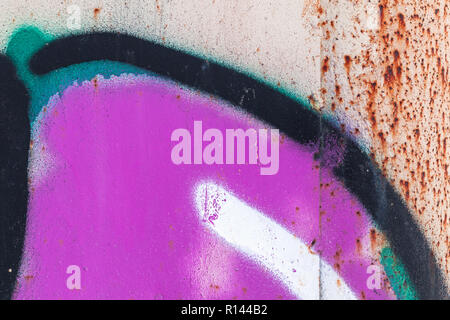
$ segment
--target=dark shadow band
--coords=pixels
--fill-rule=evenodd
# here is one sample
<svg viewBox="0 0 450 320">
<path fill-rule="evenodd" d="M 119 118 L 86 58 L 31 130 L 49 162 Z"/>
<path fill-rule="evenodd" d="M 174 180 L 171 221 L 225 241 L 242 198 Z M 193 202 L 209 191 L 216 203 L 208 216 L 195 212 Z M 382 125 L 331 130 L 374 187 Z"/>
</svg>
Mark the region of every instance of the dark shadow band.
<svg viewBox="0 0 450 320">
<path fill-rule="evenodd" d="M 24 85 L 17 77 L 15 68 L 11 61 L 4 55 L 0 55 L 0 187 L 0 299 L 10 299 L 13 292 L 20 264 L 25 236 L 28 198 L 28 154 L 30 143 L 30 127 L 28 116 L 29 95 Z"/>
<path fill-rule="evenodd" d="M 344 149 L 344 160 L 333 170 L 336 176 L 362 203 L 379 229 L 384 233 L 391 245 L 393 252 L 403 263 L 420 299 L 442 299 L 447 297 L 447 290 L 440 270 L 425 238 L 401 197 L 389 183 L 375 164 L 358 146 L 350 137 L 345 135 L 330 122 L 326 120 L 303 104 L 244 74 L 207 60 L 128 35 L 113 33 L 93 33 L 81 35 L 71 36 L 52 41 L 36 53 L 30 61 L 30 68 L 35 74 L 42 75 L 63 67 L 96 60 L 110 60 L 130 64 L 144 69 L 197 90 L 220 97 L 274 127 L 302 145 L 316 144 L 321 146 L 325 136 L 339 137 Z M 20 208 L 19 217 L 26 206 L 26 198 L 21 197 L 24 202 Z M 21 158 L 28 154 L 28 150 L 24 148 Z M 21 219 L 19 224 L 24 228 L 25 219 Z M 28 122 L 23 129 L 29 134 Z M 22 183 L 25 170 L 20 176 Z M 319 152 L 318 157 L 323 158 L 323 154 Z M 2 194 L 1 199 L 7 198 Z"/>
</svg>

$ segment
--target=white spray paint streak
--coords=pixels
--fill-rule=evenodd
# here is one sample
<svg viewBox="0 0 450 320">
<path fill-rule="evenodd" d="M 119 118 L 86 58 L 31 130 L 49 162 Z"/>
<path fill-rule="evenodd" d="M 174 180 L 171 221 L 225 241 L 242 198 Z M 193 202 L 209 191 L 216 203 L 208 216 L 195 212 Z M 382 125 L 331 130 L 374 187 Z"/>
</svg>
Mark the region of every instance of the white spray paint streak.
<svg viewBox="0 0 450 320">
<path fill-rule="evenodd" d="M 213 231 L 234 247 L 252 258 L 261 264 L 283 282 L 293 294 L 302 299 L 357 299 L 345 282 L 326 262 L 321 261 L 322 293 L 320 297 L 319 278 L 319 263 L 320 259 L 318 255 L 310 252 L 303 242 L 274 221 L 245 203 L 221 187 L 213 183 L 204 182 L 197 186 L 195 192 L 195 199 L 196 207 L 203 222 Z"/>
</svg>

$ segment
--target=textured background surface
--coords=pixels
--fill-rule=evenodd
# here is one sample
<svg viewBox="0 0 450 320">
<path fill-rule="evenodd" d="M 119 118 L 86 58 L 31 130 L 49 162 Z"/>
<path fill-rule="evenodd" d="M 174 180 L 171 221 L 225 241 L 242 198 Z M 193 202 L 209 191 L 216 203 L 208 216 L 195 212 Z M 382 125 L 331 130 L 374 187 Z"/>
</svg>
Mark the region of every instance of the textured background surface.
<svg viewBox="0 0 450 320">
<path fill-rule="evenodd" d="M 308 98 L 315 108 L 339 122 L 343 131 L 350 132 L 379 165 L 388 179 L 405 199 L 415 220 L 420 224 L 447 281 L 450 286 L 449 254 L 450 186 L 449 152 L 450 126 L 449 53 L 449 1 L 394 1 L 298 0 L 274 1 L 268 0 L 240 1 L 200 0 L 195 2 L 168 0 L 144 1 L 49 1 L 3 0 L 0 15 L 0 48 L 4 50 L 13 31 L 21 25 L 34 25 L 54 35 L 59 35 L 96 30 L 125 32 L 212 59 L 245 71 L 289 92 L 295 96 Z M 81 9 L 81 29 L 73 31 L 67 28 L 67 6 L 77 4 Z"/>
</svg>

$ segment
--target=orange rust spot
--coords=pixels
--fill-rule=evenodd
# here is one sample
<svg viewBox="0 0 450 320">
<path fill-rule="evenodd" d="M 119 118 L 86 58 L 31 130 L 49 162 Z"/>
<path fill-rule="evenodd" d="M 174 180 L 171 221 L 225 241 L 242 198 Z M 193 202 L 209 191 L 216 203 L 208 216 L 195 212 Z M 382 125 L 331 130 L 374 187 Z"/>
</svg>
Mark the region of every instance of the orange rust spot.
<svg viewBox="0 0 450 320">
<path fill-rule="evenodd" d="M 339 260 L 341 256 L 342 252 L 342 249 L 340 249 L 336 251 L 334 257 L 336 260 Z"/>
<path fill-rule="evenodd" d="M 318 15 L 322 15 L 324 11 L 322 7 L 320 6 L 317 7 L 317 12 L 320 14 Z"/>
<path fill-rule="evenodd" d="M 385 84 L 386 85 L 392 84 L 392 83 L 395 79 L 395 78 L 392 67 L 391 65 L 388 65 L 385 72 L 384 76 Z"/>
<path fill-rule="evenodd" d="M 407 181 L 400 180 L 400 185 L 402 186 L 405 197 L 408 202 L 410 195 L 409 186 L 409 182 Z"/>
<path fill-rule="evenodd" d="M 315 101 L 314 95 L 309 95 L 308 98 L 309 101 L 311 106 L 314 106 L 316 103 L 316 99 Z"/>
<path fill-rule="evenodd" d="M 325 74 L 329 69 L 329 57 L 327 56 L 323 59 L 322 64 L 322 78 Z"/>
<path fill-rule="evenodd" d="M 381 130 L 379 133 L 378 131 L 378 136 L 380 140 L 383 150 L 386 150 L 386 140 L 384 136 L 384 134 Z"/>
<path fill-rule="evenodd" d="M 316 239 L 313 239 L 311 243 L 307 246 L 309 253 L 313 254 L 317 254 L 313 251 L 312 252 L 312 247 L 315 245 L 316 241 Z"/>
<path fill-rule="evenodd" d="M 220 287 L 217 285 L 212 284 L 211 283 L 210 288 L 217 290 L 219 290 Z"/>
<path fill-rule="evenodd" d="M 349 55 L 345 55 L 344 58 L 345 62 L 344 60 L 344 66 L 346 70 L 348 76 L 350 76 L 350 71 L 352 60 L 350 56 Z"/>
<path fill-rule="evenodd" d="M 94 14 L 94 18 L 97 19 L 99 14 L 100 14 L 101 8 L 95 8 L 93 12 Z"/>
<path fill-rule="evenodd" d="M 404 15 L 401 13 L 400 13 L 396 16 L 398 16 L 399 22 L 399 27 L 401 31 L 405 30 L 405 26 L 406 27 Z"/>
<path fill-rule="evenodd" d="M 357 254 L 361 254 L 362 249 L 362 245 L 360 239 L 358 239 L 360 238 L 356 239 L 356 250 Z"/>
<path fill-rule="evenodd" d="M 34 277 L 33 275 L 25 275 L 24 278 L 28 283 L 30 281 L 35 278 Z"/>
<path fill-rule="evenodd" d="M 339 263 L 335 263 L 334 266 L 335 269 L 339 274 L 341 267 Z"/>
<path fill-rule="evenodd" d="M 335 92 L 337 97 L 339 97 L 341 93 L 341 87 L 339 85 L 335 85 Z"/>
<path fill-rule="evenodd" d="M 370 235 L 371 247 L 372 251 L 374 251 L 376 247 L 377 241 L 377 235 L 376 230 L 372 228 L 370 231 Z"/>
<path fill-rule="evenodd" d="M 370 83 L 369 87 L 368 96 L 368 101 L 366 109 L 368 114 L 372 129 L 372 132 L 375 132 L 377 127 L 377 122 L 375 110 L 376 110 L 375 105 L 375 100 L 377 92 L 377 82 L 375 81 Z"/>
</svg>

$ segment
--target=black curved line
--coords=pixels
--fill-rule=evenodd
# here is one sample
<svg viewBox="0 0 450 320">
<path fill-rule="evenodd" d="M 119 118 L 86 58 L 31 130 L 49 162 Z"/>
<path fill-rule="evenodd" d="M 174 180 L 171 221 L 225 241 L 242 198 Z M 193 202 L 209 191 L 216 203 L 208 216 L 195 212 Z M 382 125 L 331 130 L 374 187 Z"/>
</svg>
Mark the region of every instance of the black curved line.
<svg viewBox="0 0 450 320">
<path fill-rule="evenodd" d="M 10 299 L 13 292 L 20 263 L 24 243 L 28 200 L 28 184 L 27 180 L 28 154 L 30 142 L 30 127 L 28 116 L 29 97 L 26 88 L 17 77 L 14 65 L 6 56 L 0 54 L 0 185 L 0 299 Z"/>
<path fill-rule="evenodd" d="M 320 143 L 323 137 L 329 135 L 340 137 L 345 149 L 344 161 L 333 172 L 363 204 L 375 222 L 388 239 L 395 254 L 403 262 L 420 299 L 441 299 L 447 297 L 447 289 L 440 270 L 429 246 L 419 227 L 414 221 L 402 198 L 388 182 L 374 163 L 358 146 L 351 138 L 343 134 L 334 125 L 287 96 L 244 74 L 209 61 L 144 40 L 128 35 L 113 33 L 95 33 L 65 37 L 51 42 L 35 54 L 30 61 L 30 67 L 33 72 L 40 75 L 74 64 L 97 60 L 112 60 L 134 65 L 194 88 L 217 96 L 237 106 L 279 129 L 291 138 L 302 144 Z M 324 155 L 318 154 L 323 161 Z"/>
</svg>

